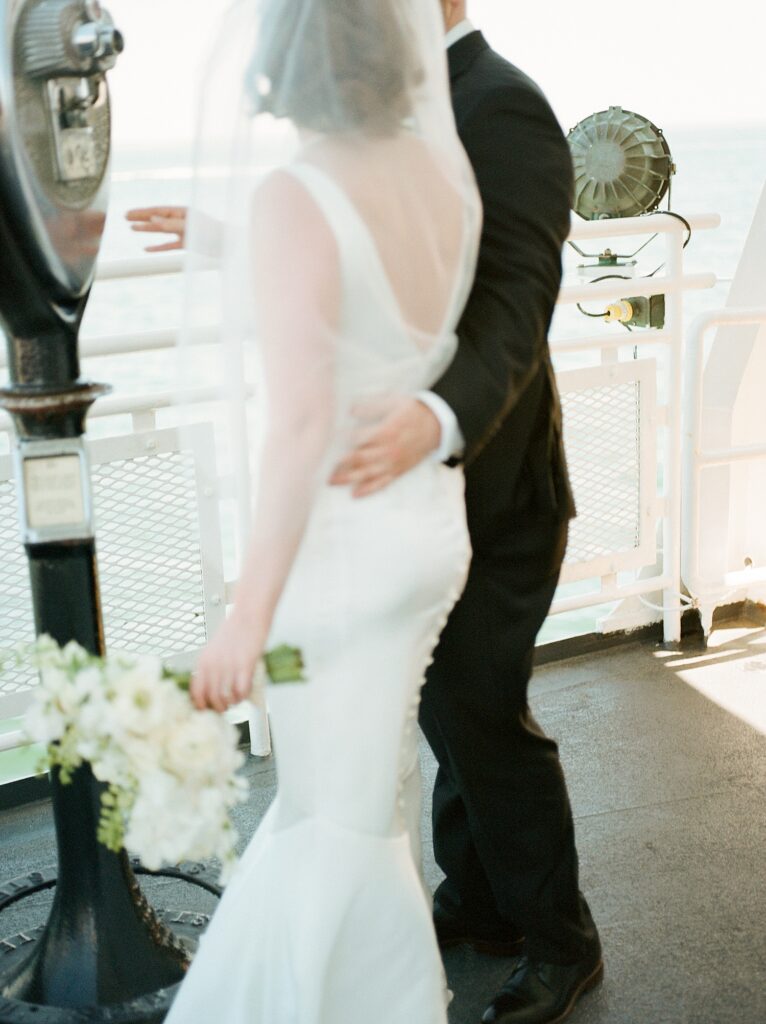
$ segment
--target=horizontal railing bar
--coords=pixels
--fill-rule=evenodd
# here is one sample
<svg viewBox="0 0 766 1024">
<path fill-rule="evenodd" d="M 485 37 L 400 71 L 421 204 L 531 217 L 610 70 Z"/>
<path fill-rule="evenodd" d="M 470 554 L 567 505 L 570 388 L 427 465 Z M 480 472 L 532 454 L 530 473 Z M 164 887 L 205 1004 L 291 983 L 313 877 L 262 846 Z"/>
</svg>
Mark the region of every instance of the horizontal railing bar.
<svg viewBox="0 0 766 1024">
<path fill-rule="evenodd" d="M 81 341 L 80 354 L 82 358 L 139 353 L 143 351 L 171 350 L 178 344 L 178 330 L 164 330 L 131 334 L 86 338 Z M 663 330 L 648 330 L 629 334 L 623 330 L 621 334 L 583 336 L 571 339 L 550 340 L 551 350 L 565 352 L 641 345 L 673 343 L 674 339 L 671 333 Z M 213 344 L 219 340 L 219 330 L 212 325 L 205 329 L 195 331 L 195 344 Z M 0 352 L 0 367 L 6 366 L 6 355 Z"/>
<path fill-rule="evenodd" d="M 17 730 L 0 734 L 0 752 L 6 752 L 30 746 L 32 742 L 27 734 L 22 730 Z"/>
<path fill-rule="evenodd" d="M 178 331 L 174 329 L 159 331 L 146 331 L 123 334 L 84 337 L 79 345 L 81 358 L 94 358 L 111 355 L 129 355 L 142 352 L 165 351 L 174 348 L 178 339 Z M 551 339 L 551 350 L 555 352 L 578 352 L 596 348 L 621 348 L 625 345 L 641 345 L 672 344 L 674 339 L 668 331 L 643 331 L 632 334 L 588 335 L 575 338 Z M 215 326 L 211 325 L 196 335 L 195 344 L 212 344 L 218 339 L 218 332 Z M 710 287 L 709 281 L 714 279 L 714 274 L 696 274 L 692 276 L 698 283 L 686 287 L 705 288 Z M 602 298 L 602 294 L 595 286 L 586 286 L 589 290 L 581 294 L 581 299 L 589 300 Z M 3 348 L 0 352 L 0 369 L 7 367 L 7 353 Z M 659 292 L 655 285 L 642 285 L 642 290 L 655 295 Z M 640 294 L 638 288 L 617 288 L 621 295 L 630 290 L 632 294 Z M 625 284 L 639 283 L 642 279 L 632 279 Z M 575 301 L 570 297 L 566 297 L 565 301 Z M 766 319 L 766 309 L 762 314 Z M 739 323 L 752 323 L 746 320 Z M 563 289 L 562 294 L 570 290 Z"/>
<path fill-rule="evenodd" d="M 742 446 L 726 449 L 702 451 L 695 455 L 695 460 L 700 468 L 708 468 L 759 459 L 766 458 L 766 444 Z"/>
<path fill-rule="evenodd" d="M 174 329 L 89 337 L 81 339 L 79 352 L 81 358 L 93 358 L 137 354 L 143 352 L 172 350 L 178 344 L 178 331 Z M 575 352 L 659 344 L 672 344 L 674 339 L 671 333 L 663 330 L 642 330 L 630 334 L 622 328 L 619 333 L 615 332 L 564 339 L 551 339 L 550 346 L 552 352 Z M 194 344 L 215 344 L 219 338 L 219 330 L 212 325 L 202 331 L 196 330 Z M 0 352 L 0 368 L 7 368 L 7 353 L 4 348 Z"/>
<path fill-rule="evenodd" d="M 184 267 L 184 254 L 180 252 L 173 252 L 169 254 L 150 255 L 127 259 L 105 260 L 97 265 L 96 274 L 96 281 L 111 281 L 142 277 L 160 276 L 181 273 Z"/>
<path fill-rule="evenodd" d="M 198 404 L 220 398 L 220 390 L 212 387 L 187 389 L 185 392 L 160 391 L 104 398 L 94 405 L 89 417 L 102 418 L 110 416 L 152 411 L 179 405 Z"/>
<path fill-rule="evenodd" d="M 135 354 L 147 351 L 172 350 L 178 343 L 178 329 L 161 330 L 81 338 L 80 349 L 80 358 L 92 358 Z M 630 334 L 623 330 L 619 333 L 583 336 L 567 339 L 551 339 L 550 346 L 552 352 L 577 352 L 591 349 L 596 350 L 641 345 L 673 343 L 674 339 L 670 332 L 659 330 L 644 330 Z M 195 330 L 194 344 L 213 344 L 219 339 L 219 331 L 213 324 L 203 330 Z M 3 348 L 0 352 L 0 368 L 7 367 L 7 353 Z"/>
<path fill-rule="evenodd" d="M 177 329 L 162 330 L 89 337 L 84 337 L 80 340 L 79 351 L 80 358 L 88 358 L 125 355 L 151 351 L 171 350 L 177 345 L 179 333 Z M 219 334 L 213 326 L 203 332 L 195 331 L 195 343 L 213 343 Z M 7 352 L 3 349 L 0 353 L 0 368 L 7 367 Z"/>
<path fill-rule="evenodd" d="M 154 391 L 139 395 L 135 394 L 102 398 L 95 403 L 89 415 L 89 419 L 133 414 L 168 408 L 178 405 L 202 404 L 220 398 L 220 389 L 213 387 L 191 389 L 176 393 L 172 391 Z M 0 417 L 0 430 L 8 432 L 11 428 L 11 420 L 7 413 L 1 412 Z"/>
<path fill-rule="evenodd" d="M 569 237 L 572 241 L 652 234 L 666 234 L 685 230 L 684 225 L 677 218 L 661 213 L 656 215 L 633 218 L 617 218 L 599 221 L 585 221 L 573 214 Z M 169 253 L 140 256 L 132 259 L 105 260 L 98 265 L 96 275 L 97 281 L 109 281 L 146 276 L 158 276 L 181 273 L 184 267 L 184 253 L 179 250 Z M 722 220 L 718 214 L 694 214 L 685 217 L 693 230 L 705 230 L 717 228 Z"/>
<path fill-rule="evenodd" d="M 717 279 L 714 273 L 702 273 L 671 277 L 633 278 L 606 281 L 588 285 L 568 286 L 562 288 L 557 299 L 557 305 L 599 301 L 614 301 L 629 296 L 642 296 L 647 297 L 660 294 L 674 294 L 678 292 L 704 290 L 714 287 Z"/>
<path fill-rule="evenodd" d="M 170 350 L 178 346 L 179 329 L 169 329 L 131 334 L 85 337 L 80 341 L 80 356 L 86 358 L 137 353 L 144 351 L 153 351 Z M 193 339 L 188 342 L 195 345 L 210 344 L 217 342 L 221 333 L 214 324 L 204 328 L 195 328 Z"/>
<path fill-rule="evenodd" d="M 176 346 L 179 331 L 175 329 L 153 331 L 104 336 L 84 337 L 80 339 L 79 353 L 82 358 L 100 356 L 129 354 L 138 352 L 167 350 Z"/>
<path fill-rule="evenodd" d="M 628 597 L 637 596 L 664 590 L 671 586 L 671 579 L 667 576 L 639 580 L 632 584 L 594 591 L 568 598 L 555 600 L 549 614 L 554 615 L 621 600 Z"/>
<path fill-rule="evenodd" d="M 30 745 L 30 739 L 24 731 L 20 730 L 16 730 L 0 734 L 0 752 L 4 752 L 13 750 Z"/>
<path fill-rule="evenodd" d="M 643 330 L 629 333 L 622 327 L 619 333 L 605 333 L 601 336 L 595 335 L 585 336 L 569 339 L 551 339 L 550 346 L 552 353 L 578 352 L 588 350 L 598 350 L 641 346 L 653 344 L 674 344 L 677 340 L 670 332 L 663 330 Z"/>
<path fill-rule="evenodd" d="M 766 581 L 766 568 L 746 568 L 746 569 L 729 572 L 724 575 L 723 583 L 727 590 L 735 586 L 745 586 Z"/>
<path fill-rule="evenodd" d="M 609 238 L 619 236 L 663 234 L 685 231 L 685 225 L 677 218 L 663 213 L 653 214 L 635 218 L 617 218 L 595 221 L 585 221 L 573 215 L 569 239 L 574 240 Z M 708 230 L 718 228 L 721 223 L 721 215 L 710 213 L 683 215 L 693 230 Z"/>
<path fill-rule="evenodd" d="M 716 326 L 733 325 L 753 325 L 766 322 L 766 307 L 734 307 L 729 309 L 721 308 L 703 313 L 696 316 L 689 326 L 689 332 L 690 340 L 701 338 L 707 331 Z"/>
</svg>

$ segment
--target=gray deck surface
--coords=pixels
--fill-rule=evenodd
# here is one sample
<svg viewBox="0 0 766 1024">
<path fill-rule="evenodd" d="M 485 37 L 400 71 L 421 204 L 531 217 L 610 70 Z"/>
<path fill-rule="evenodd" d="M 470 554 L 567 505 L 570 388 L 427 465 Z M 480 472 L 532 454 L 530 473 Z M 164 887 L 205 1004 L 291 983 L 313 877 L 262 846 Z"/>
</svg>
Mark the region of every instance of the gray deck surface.
<svg viewBox="0 0 766 1024">
<path fill-rule="evenodd" d="M 762 1024 L 766 1021 L 766 639 L 766 630 L 745 624 L 715 634 L 715 648 L 674 654 L 647 644 L 635 644 L 546 666 L 535 675 L 532 704 L 543 726 L 559 741 L 577 822 L 582 884 L 602 933 L 606 966 L 605 985 L 584 998 L 571 1019 L 578 1024 Z M 0 881 L 55 861 L 48 805 L 40 803 L 0 815 Z M 444 955 L 455 998 L 450 1014 L 451 1024 L 477 1024 L 486 1004 L 508 973 L 509 962 L 457 948 Z M 251 799 L 240 815 L 240 830 L 249 837 L 274 793 L 273 763 L 251 759 L 247 769 L 254 783 Z M 45 917 L 45 896 L 34 910 L 27 906 L 0 914 L 0 939 Z M 161 905 L 189 906 L 190 898 L 167 883 L 153 883 L 152 897 Z M 434 885 L 440 876 L 430 854 L 430 827 L 425 820 L 427 880 Z M 426 788 L 432 783 L 435 765 L 424 749 L 423 768 Z M 718 704 L 742 708 L 738 716 Z M 702 696 L 687 679 L 713 696 Z"/>
</svg>

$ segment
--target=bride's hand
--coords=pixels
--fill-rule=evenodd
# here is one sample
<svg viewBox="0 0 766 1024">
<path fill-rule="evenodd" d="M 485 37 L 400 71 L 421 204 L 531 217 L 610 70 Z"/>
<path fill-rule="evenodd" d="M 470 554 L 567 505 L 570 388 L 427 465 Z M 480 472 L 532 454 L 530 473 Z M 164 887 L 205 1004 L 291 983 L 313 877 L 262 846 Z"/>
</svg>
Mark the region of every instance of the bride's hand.
<svg viewBox="0 0 766 1024">
<path fill-rule="evenodd" d="M 125 218 L 131 223 L 132 230 L 138 232 L 164 234 L 174 234 L 178 237 L 173 241 L 146 246 L 144 251 L 151 252 L 165 252 L 184 248 L 188 212 L 186 207 L 170 207 L 156 206 L 147 208 L 135 208 L 128 211 Z"/>
<path fill-rule="evenodd" d="M 222 712 L 250 696 L 257 664 L 264 651 L 266 639 L 265 632 L 257 622 L 244 620 L 233 613 L 216 633 L 201 654 L 192 678 L 190 693 L 195 706 L 199 709 L 210 708 Z"/>
</svg>

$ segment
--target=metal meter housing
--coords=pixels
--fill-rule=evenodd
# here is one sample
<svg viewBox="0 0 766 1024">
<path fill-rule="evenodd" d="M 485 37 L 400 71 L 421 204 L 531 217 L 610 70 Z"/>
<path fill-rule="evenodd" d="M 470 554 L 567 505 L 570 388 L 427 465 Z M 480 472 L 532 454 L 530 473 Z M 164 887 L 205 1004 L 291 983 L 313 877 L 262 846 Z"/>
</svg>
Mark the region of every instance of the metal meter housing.
<svg viewBox="0 0 766 1024">
<path fill-rule="evenodd" d="M 62 319 L 79 317 L 81 301 L 90 288 L 106 215 L 111 121 L 106 76 L 123 47 L 123 38 L 98 0 L 11 0 L 5 6 L 0 27 L 0 186 L 3 196 L 0 231 L 13 241 L 18 257 L 12 276 L 32 276 Z M 14 285 L 7 274 L 2 313 L 8 333 L 20 338 L 38 333 L 35 324 L 29 324 L 30 307 L 16 310 L 5 290 Z"/>
</svg>

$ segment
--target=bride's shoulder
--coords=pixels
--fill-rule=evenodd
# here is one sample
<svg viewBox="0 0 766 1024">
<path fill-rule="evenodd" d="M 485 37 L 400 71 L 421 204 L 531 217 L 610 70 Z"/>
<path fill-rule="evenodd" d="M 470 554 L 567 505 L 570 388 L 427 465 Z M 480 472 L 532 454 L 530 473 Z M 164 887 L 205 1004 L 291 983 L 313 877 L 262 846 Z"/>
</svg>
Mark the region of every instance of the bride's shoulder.
<svg viewBox="0 0 766 1024">
<path fill-rule="evenodd" d="M 321 211 L 310 191 L 297 175 L 293 174 L 288 167 L 271 170 L 259 180 L 253 191 L 252 198 L 252 209 L 262 216 L 270 215 L 281 217 L 299 214 L 310 218 Z"/>
<path fill-rule="evenodd" d="M 250 212 L 251 234 L 256 243 L 259 239 L 272 246 L 277 237 L 302 244 L 311 243 L 315 252 L 317 248 L 329 250 L 335 247 L 334 234 L 322 209 L 311 192 L 301 180 L 287 169 L 281 168 L 269 172 L 259 183 L 253 193 Z"/>
<path fill-rule="evenodd" d="M 320 208 L 310 193 L 297 178 L 285 170 L 275 170 L 263 179 L 253 194 L 249 220 L 250 251 L 253 269 L 260 284 L 260 299 L 268 302 L 274 300 L 283 302 L 285 294 L 310 296 L 321 301 L 336 302 L 340 278 L 340 256 L 336 237 Z"/>
</svg>

